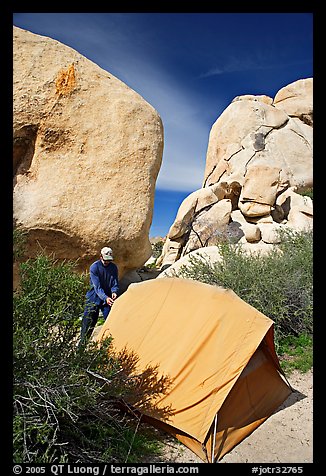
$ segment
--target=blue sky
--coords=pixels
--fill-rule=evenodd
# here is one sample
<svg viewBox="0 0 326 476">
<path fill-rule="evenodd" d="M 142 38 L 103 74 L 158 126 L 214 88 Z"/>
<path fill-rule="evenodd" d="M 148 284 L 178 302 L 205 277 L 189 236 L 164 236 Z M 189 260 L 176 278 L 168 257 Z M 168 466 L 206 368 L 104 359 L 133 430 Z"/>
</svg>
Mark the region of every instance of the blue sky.
<svg viewBox="0 0 326 476">
<path fill-rule="evenodd" d="M 165 236 L 173 222 L 180 204 L 185 197 L 202 186 L 209 133 L 213 124 L 234 97 L 245 94 L 264 94 L 274 97 L 279 89 L 294 81 L 313 76 L 313 13 L 130 13 L 13 13 L 13 25 L 53 38 L 73 48 L 104 69 L 117 77 L 137 92 L 156 109 L 162 118 L 164 129 L 164 150 L 162 164 L 156 184 L 154 211 L 150 236 Z"/>
</svg>

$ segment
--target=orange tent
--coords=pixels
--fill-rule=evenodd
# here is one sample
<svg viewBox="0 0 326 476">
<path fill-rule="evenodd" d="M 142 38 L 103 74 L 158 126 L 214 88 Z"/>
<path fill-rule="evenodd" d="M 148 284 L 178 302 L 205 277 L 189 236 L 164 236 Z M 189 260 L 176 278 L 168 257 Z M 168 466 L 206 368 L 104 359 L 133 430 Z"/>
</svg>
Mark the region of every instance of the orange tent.
<svg viewBox="0 0 326 476">
<path fill-rule="evenodd" d="M 114 347 L 119 351 L 125 349 L 138 355 L 137 371 L 141 371 L 150 365 L 157 366 L 161 375 L 170 377 L 172 383 L 167 392 L 154 402 L 157 409 L 170 407 L 172 413 L 167 417 L 148 415 L 150 422 L 172 434 L 206 462 L 215 462 L 221 459 L 268 418 L 285 400 L 292 390 L 282 374 L 274 346 L 274 322 L 238 297 L 233 291 L 187 279 L 175 278 L 161 278 L 130 285 L 127 291 L 118 298 L 97 337 L 97 341 L 112 335 Z"/>
</svg>

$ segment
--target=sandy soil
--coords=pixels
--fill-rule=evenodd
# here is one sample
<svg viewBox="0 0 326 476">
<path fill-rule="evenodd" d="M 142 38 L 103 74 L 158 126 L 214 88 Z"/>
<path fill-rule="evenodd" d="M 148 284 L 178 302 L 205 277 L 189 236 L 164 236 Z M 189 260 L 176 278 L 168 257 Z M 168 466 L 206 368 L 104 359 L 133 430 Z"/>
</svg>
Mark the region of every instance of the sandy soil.
<svg viewBox="0 0 326 476">
<path fill-rule="evenodd" d="M 251 434 L 222 459 L 219 463 L 313 463 L 313 371 L 302 374 L 296 371 L 286 376 L 294 391 L 276 412 Z M 156 462 L 167 463 L 204 463 L 194 453 L 173 438 L 167 438 L 163 457 L 159 458 Z"/>
</svg>

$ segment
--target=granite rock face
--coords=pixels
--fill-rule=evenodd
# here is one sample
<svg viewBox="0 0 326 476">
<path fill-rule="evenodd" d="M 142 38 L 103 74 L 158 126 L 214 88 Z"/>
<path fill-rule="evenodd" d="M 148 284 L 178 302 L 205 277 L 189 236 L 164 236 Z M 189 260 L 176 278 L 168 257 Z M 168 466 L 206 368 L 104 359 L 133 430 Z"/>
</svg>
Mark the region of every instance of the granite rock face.
<svg viewBox="0 0 326 476">
<path fill-rule="evenodd" d="M 308 78 L 294 82 L 278 91 L 274 100 L 267 101 L 267 96 L 256 96 L 246 95 L 236 97 L 218 118 L 211 128 L 206 158 L 206 166 L 203 187 L 222 181 L 228 181 L 236 180 L 242 185 L 249 169 L 253 166 L 276 167 L 280 169 L 279 187 L 285 189 L 289 186 L 296 186 L 299 190 L 312 186 L 313 180 L 312 154 L 313 132 L 313 78 Z"/>
<path fill-rule="evenodd" d="M 308 78 L 294 82 L 278 91 L 274 99 L 264 95 L 249 95 L 237 96 L 218 118 L 211 128 L 207 150 L 205 175 L 202 188 L 191 193 L 181 204 L 175 219 L 167 235 L 158 264 L 163 270 L 172 266 L 171 272 L 186 255 L 207 247 L 215 246 L 223 240 L 241 244 L 244 250 L 251 252 L 269 252 L 272 246 L 279 243 L 282 232 L 288 230 L 295 231 L 310 230 L 313 226 L 313 201 L 304 192 L 313 187 L 313 78 Z M 197 207 L 200 202 L 203 206 Z"/>
<path fill-rule="evenodd" d="M 163 147 L 163 128 L 161 119 L 157 111 L 138 94 L 121 81 L 74 50 L 52 39 L 14 27 L 14 65 L 14 122 L 13 126 L 14 148 L 14 185 L 13 196 L 15 225 L 27 231 L 27 256 L 33 256 L 43 248 L 60 259 L 79 259 L 80 269 L 85 269 L 97 258 L 102 247 L 109 246 L 113 249 L 120 276 L 143 265 L 151 254 L 149 231 L 152 219 L 155 186 L 162 159 Z"/>
</svg>

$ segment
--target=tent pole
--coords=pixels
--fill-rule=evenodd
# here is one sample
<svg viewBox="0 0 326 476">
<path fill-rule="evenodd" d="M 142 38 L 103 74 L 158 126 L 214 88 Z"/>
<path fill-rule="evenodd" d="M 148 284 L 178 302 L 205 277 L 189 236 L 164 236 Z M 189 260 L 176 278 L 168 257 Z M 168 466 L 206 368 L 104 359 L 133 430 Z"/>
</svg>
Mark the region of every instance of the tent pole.
<svg viewBox="0 0 326 476">
<path fill-rule="evenodd" d="M 215 442 L 216 437 L 217 423 L 217 412 L 214 419 L 214 428 L 213 437 L 212 446 L 211 461 L 212 463 L 216 462 L 214 460 Z"/>
</svg>

